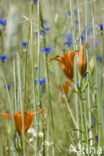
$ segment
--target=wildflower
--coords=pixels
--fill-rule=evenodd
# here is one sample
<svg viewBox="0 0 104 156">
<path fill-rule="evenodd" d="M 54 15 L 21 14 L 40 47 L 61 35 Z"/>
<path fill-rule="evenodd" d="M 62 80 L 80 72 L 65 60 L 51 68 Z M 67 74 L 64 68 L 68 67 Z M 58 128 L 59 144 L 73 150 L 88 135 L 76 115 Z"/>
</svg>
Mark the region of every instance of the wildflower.
<svg viewBox="0 0 104 156">
<path fill-rule="evenodd" d="M 34 4 L 35 3 L 39 0 L 34 0 Z"/>
<path fill-rule="evenodd" d="M 70 86 L 71 82 L 72 81 L 70 81 L 63 83 L 61 86 L 61 91 L 65 93 L 63 94 L 67 94 L 70 89 L 71 91 L 72 87 Z"/>
<path fill-rule="evenodd" d="M 87 75 L 86 73 L 84 77 L 86 80 L 88 76 Z"/>
<path fill-rule="evenodd" d="M 73 89 L 74 85 L 72 82 L 70 85 Z"/>
<path fill-rule="evenodd" d="M 1 55 L 1 60 L 4 62 L 7 58 L 8 57 L 4 54 Z"/>
<path fill-rule="evenodd" d="M 33 0 L 34 3 L 35 3 L 39 0 Z M 28 0 L 31 1 L 32 1 L 32 0 Z"/>
<path fill-rule="evenodd" d="M 21 112 L 16 112 L 14 113 L 13 114 L 14 120 L 16 129 L 19 135 L 21 135 L 22 129 L 22 116 Z M 25 133 L 26 133 L 30 126 L 33 118 L 34 116 L 34 111 L 30 111 L 32 112 L 24 112 L 24 129 Z M 12 118 L 11 117 L 12 115 L 5 113 L 1 113 L 0 116 L 3 116 L 4 115 L 6 119 Z M 40 109 L 41 114 L 43 111 L 43 109 Z M 37 110 L 36 110 L 37 112 L 39 111 Z"/>
<path fill-rule="evenodd" d="M 104 26 L 103 22 L 102 24 L 101 22 L 99 25 L 98 23 L 98 27 L 101 29 L 99 30 L 103 30 Z"/>
<path fill-rule="evenodd" d="M 92 59 L 90 61 L 90 74 L 93 74 L 94 72 L 94 70 L 95 60 L 93 56 Z"/>
<path fill-rule="evenodd" d="M 45 136 L 44 135 L 44 133 L 42 132 L 38 132 L 38 136 L 41 137 Z"/>
<path fill-rule="evenodd" d="M 13 113 L 15 125 L 16 127 L 16 129 L 19 135 L 21 135 L 22 127 L 22 116 L 21 112 L 15 112 L 17 113 Z M 25 128 L 24 126 L 25 134 L 27 132 L 28 128 L 29 128 L 31 123 L 34 116 L 34 112 L 25 112 L 24 115 L 24 120 L 25 124 L 24 122 Z"/>
<path fill-rule="evenodd" d="M 75 20 L 75 24 L 79 24 L 79 21 L 77 20 Z"/>
<path fill-rule="evenodd" d="M 63 56 L 58 55 L 55 57 L 50 59 L 50 61 L 51 61 L 55 60 L 59 62 L 64 73 L 69 80 L 72 80 L 73 78 L 73 73 L 74 67 L 73 69 L 74 63 L 74 59 L 75 55 L 80 51 L 76 50 L 70 53 L 69 50 L 67 53 L 62 55 Z"/>
<path fill-rule="evenodd" d="M 83 43 L 83 42 L 86 38 L 85 34 L 82 34 L 81 37 L 82 45 Z"/>
<path fill-rule="evenodd" d="M 96 45 L 97 45 L 101 42 L 99 40 L 96 40 Z"/>
<path fill-rule="evenodd" d="M 8 88 L 8 91 L 11 87 L 11 84 L 7 83 L 4 87 L 4 88 Z"/>
<path fill-rule="evenodd" d="M 97 57 L 97 61 L 103 62 L 102 61 L 102 55 L 101 55 Z"/>
<path fill-rule="evenodd" d="M 84 77 L 86 72 L 87 66 L 87 62 L 86 55 L 85 51 L 84 46 L 82 46 L 80 52 L 79 51 L 78 63 L 78 67 L 79 73 L 80 73 L 82 77 Z"/>
<path fill-rule="evenodd" d="M 2 113 L 1 112 L 0 117 L 3 116 L 5 116 L 6 119 L 10 119 L 11 117 L 11 115 L 6 113 Z"/>
<path fill-rule="evenodd" d="M 42 84 L 46 82 L 46 78 L 40 78 L 39 83 Z M 35 80 L 35 84 L 37 84 L 37 80 Z"/>
<path fill-rule="evenodd" d="M 76 83 L 78 87 L 80 86 L 80 82 L 77 81 Z"/>
<path fill-rule="evenodd" d="M 63 45 L 66 45 L 71 46 L 73 43 L 73 41 L 67 41 L 63 43 L 65 44 Z"/>
<path fill-rule="evenodd" d="M 7 19 L 0 19 L 0 25 L 5 26 L 7 23 Z"/>
<path fill-rule="evenodd" d="M 49 146 L 53 144 L 52 142 L 46 141 L 41 144 L 44 145 L 45 143 L 45 146 Z"/>
<path fill-rule="evenodd" d="M 96 141 L 98 141 L 98 135 L 96 135 L 95 138 Z"/>
<path fill-rule="evenodd" d="M 53 46 L 50 47 L 48 46 L 43 48 L 42 47 L 41 52 L 45 52 L 46 54 L 50 53 L 51 49 L 52 51 Z"/>
<path fill-rule="evenodd" d="M 27 43 L 27 41 L 25 41 L 20 44 L 24 47 L 26 47 Z"/>
<path fill-rule="evenodd" d="M 65 34 L 67 40 L 72 40 L 73 36 L 72 34 L 66 33 Z"/>
<path fill-rule="evenodd" d="M 33 142 L 33 138 L 31 138 L 30 137 L 29 142 Z"/>
<path fill-rule="evenodd" d="M 64 16 L 70 16 L 71 14 L 71 12 L 70 11 L 66 12 L 64 10 Z"/>
</svg>

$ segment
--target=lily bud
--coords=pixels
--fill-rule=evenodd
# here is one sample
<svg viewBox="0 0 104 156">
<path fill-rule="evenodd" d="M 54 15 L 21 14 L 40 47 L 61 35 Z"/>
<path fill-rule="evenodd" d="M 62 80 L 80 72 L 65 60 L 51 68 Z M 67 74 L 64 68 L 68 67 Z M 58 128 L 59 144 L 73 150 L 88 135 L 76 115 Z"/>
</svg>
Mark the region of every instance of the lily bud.
<svg viewBox="0 0 104 156">
<path fill-rule="evenodd" d="M 86 72 L 87 66 L 87 60 L 84 46 L 82 46 L 80 52 L 79 51 L 78 64 L 78 69 L 81 76 L 84 77 Z"/>
<path fill-rule="evenodd" d="M 93 56 L 90 61 L 90 71 L 89 71 L 92 76 L 94 72 L 95 60 Z"/>
</svg>

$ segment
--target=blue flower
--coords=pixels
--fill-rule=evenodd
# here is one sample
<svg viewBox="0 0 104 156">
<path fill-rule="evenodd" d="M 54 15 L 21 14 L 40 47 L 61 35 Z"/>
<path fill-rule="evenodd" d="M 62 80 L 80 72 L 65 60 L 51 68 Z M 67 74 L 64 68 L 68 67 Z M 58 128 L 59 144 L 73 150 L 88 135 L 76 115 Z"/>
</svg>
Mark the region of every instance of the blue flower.
<svg viewBox="0 0 104 156">
<path fill-rule="evenodd" d="M 1 60 L 4 62 L 7 58 L 8 57 L 4 54 L 1 55 Z"/>
<path fill-rule="evenodd" d="M 35 3 L 39 0 L 34 0 L 34 4 Z"/>
<path fill-rule="evenodd" d="M 76 16 L 76 11 L 77 11 L 75 7 L 74 9 L 74 16 Z"/>
<path fill-rule="evenodd" d="M 6 88 L 10 89 L 11 88 L 11 84 L 8 83 L 3 87 Z"/>
<path fill-rule="evenodd" d="M 50 27 L 47 27 L 42 30 L 40 30 L 40 34 L 42 34 L 43 31 L 45 33 L 50 30 Z"/>
<path fill-rule="evenodd" d="M 25 47 L 26 47 L 27 43 L 27 41 L 25 41 L 20 44 Z"/>
<path fill-rule="evenodd" d="M 64 10 L 64 16 L 70 16 L 71 14 L 71 12 L 70 11 L 66 12 Z"/>
<path fill-rule="evenodd" d="M 39 0 L 33 0 L 34 2 L 35 3 Z M 32 1 L 32 0 L 28 0 L 31 1 Z"/>
<path fill-rule="evenodd" d="M 98 135 L 96 135 L 95 138 L 96 141 L 98 141 Z"/>
<path fill-rule="evenodd" d="M 100 23 L 99 25 L 98 23 L 98 27 L 101 29 L 99 30 L 103 30 L 104 26 L 104 24 Z"/>
<path fill-rule="evenodd" d="M 86 38 L 85 34 L 83 34 L 82 36 L 81 34 L 81 38 L 82 44 L 83 42 Z"/>
<path fill-rule="evenodd" d="M 79 88 L 80 84 L 79 81 L 78 83 L 77 81 L 76 83 Z"/>
<path fill-rule="evenodd" d="M 73 89 L 74 85 L 73 82 L 72 84 L 71 82 L 70 85 Z"/>
<path fill-rule="evenodd" d="M 97 45 L 101 42 L 99 40 L 96 40 L 96 45 Z"/>
<path fill-rule="evenodd" d="M 67 41 L 63 43 L 65 44 L 63 45 L 68 45 L 69 46 L 73 44 L 73 41 Z"/>
<path fill-rule="evenodd" d="M 97 61 L 103 62 L 102 61 L 102 56 L 101 55 L 97 57 Z"/>
<path fill-rule="evenodd" d="M 72 34 L 66 33 L 65 34 L 67 40 L 72 40 L 73 36 Z"/>
<path fill-rule="evenodd" d="M 83 77 L 86 79 L 87 79 L 87 74 Z"/>
<path fill-rule="evenodd" d="M 39 83 L 42 84 L 46 82 L 46 78 L 40 78 Z M 35 80 L 35 84 L 37 84 L 37 82 L 39 81 Z"/>
<path fill-rule="evenodd" d="M 7 24 L 7 19 L 0 19 L 0 25 L 4 25 L 3 26 Z"/>
<path fill-rule="evenodd" d="M 48 46 L 46 47 L 41 49 L 41 52 L 45 52 L 46 54 L 50 53 L 51 49 L 52 51 L 53 46 L 50 47 Z"/>
<path fill-rule="evenodd" d="M 75 20 L 75 24 L 79 24 L 79 21 L 77 20 Z"/>
</svg>

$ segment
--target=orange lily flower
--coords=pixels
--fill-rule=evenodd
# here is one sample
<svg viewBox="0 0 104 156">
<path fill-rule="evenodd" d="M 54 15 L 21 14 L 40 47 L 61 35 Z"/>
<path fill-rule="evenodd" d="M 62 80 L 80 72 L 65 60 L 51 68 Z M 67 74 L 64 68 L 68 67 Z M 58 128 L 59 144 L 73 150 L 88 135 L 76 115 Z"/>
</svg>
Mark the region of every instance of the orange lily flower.
<svg viewBox="0 0 104 156">
<path fill-rule="evenodd" d="M 19 135 L 21 135 L 22 129 L 22 116 L 21 112 L 16 112 L 14 113 L 13 114 L 14 120 L 16 129 Z M 24 112 L 24 129 L 25 133 L 26 133 L 30 126 L 33 118 L 34 116 L 34 111 L 30 111 L 32 112 Z M 10 119 L 12 115 L 5 113 L 1 113 L 0 116 L 3 116 L 4 115 L 6 119 Z M 43 109 L 40 109 L 41 114 L 43 111 Z M 38 112 L 38 110 L 35 111 Z"/>
<path fill-rule="evenodd" d="M 82 46 L 80 52 L 79 51 L 78 64 L 78 69 L 81 76 L 84 77 L 86 72 L 87 66 L 87 60 L 86 55 L 85 48 L 86 47 Z"/>
<path fill-rule="evenodd" d="M 61 89 L 62 93 L 64 92 L 65 94 L 69 93 L 67 92 L 73 88 L 69 85 L 73 82 L 69 81 L 67 82 L 66 82 L 61 85 Z"/>
<path fill-rule="evenodd" d="M 64 73 L 69 80 L 73 80 L 73 73 L 74 67 L 73 69 L 74 65 L 74 59 L 75 55 L 80 51 L 76 50 L 74 51 L 71 52 L 71 54 L 68 50 L 67 53 L 62 55 L 63 56 L 58 55 L 55 57 L 50 59 L 50 61 L 56 60 L 57 62 L 58 60 Z"/>
</svg>

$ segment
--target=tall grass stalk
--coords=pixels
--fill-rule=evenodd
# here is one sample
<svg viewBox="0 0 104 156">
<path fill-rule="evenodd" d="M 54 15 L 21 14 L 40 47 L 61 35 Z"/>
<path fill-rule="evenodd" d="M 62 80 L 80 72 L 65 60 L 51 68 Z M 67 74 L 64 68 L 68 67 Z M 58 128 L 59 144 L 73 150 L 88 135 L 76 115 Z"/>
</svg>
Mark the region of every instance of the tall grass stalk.
<svg viewBox="0 0 104 156">
<path fill-rule="evenodd" d="M 73 47 L 74 51 L 76 48 L 75 43 L 76 45 L 75 38 L 75 33 L 76 29 L 75 31 L 75 25 L 74 21 L 75 21 L 73 13 L 74 14 L 73 0 L 70 0 L 70 4 L 71 16 L 71 23 L 72 27 L 73 41 Z M 75 97 L 76 107 L 76 124 L 75 125 L 77 129 L 77 138 L 79 138 L 79 114 L 78 101 L 78 97 L 76 93 Z M 77 65 L 77 57 L 76 56 L 75 61 L 74 65 L 75 64 L 74 69 L 75 73 L 74 71 L 75 75 L 75 82 L 77 82 L 77 67 L 76 69 Z"/>
<path fill-rule="evenodd" d="M 87 30 L 88 26 L 88 0 L 85 0 L 85 21 L 86 35 L 86 43 L 88 43 L 88 34 Z M 89 144 L 89 140 L 93 139 L 92 138 L 92 133 L 91 129 L 88 135 L 88 125 L 87 128 L 87 134 L 86 132 L 87 138 L 87 144 L 89 149 L 89 145 L 92 146 L 92 142 L 91 140 L 91 144 Z M 92 108 L 91 107 L 90 98 L 90 85 L 88 80 L 88 109 Z M 87 62 L 87 71 L 89 68 L 89 60 L 88 49 L 86 48 Z M 89 118 L 89 127 L 91 127 L 91 112 L 90 110 L 88 114 Z M 87 111 L 86 109 L 85 111 Z M 87 123 L 87 120 L 86 121 Z"/>
<path fill-rule="evenodd" d="M 37 125 L 37 133 L 38 135 L 39 129 L 39 125 L 40 115 L 40 111 L 39 111 L 41 107 L 40 98 L 40 82 L 39 84 L 40 76 L 40 0 L 38 0 L 37 5 L 38 3 L 37 8 L 37 18 L 38 22 L 37 23 L 38 37 L 38 59 L 37 57 L 38 63 L 38 72 L 37 76 L 38 84 L 37 82 L 38 88 L 38 110 Z M 36 155 L 39 156 L 39 138 L 37 135 L 36 145 L 36 150 L 37 148 Z"/>
<path fill-rule="evenodd" d="M 49 141 L 50 132 L 49 128 L 50 130 L 50 122 L 52 122 L 52 134 L 53 146 L 54 144 L 53 149 L 53 156 L 55 155 L 55 143 L 54 128 L 54 122 L 53 115 L 52 104 L 51 99 L 50 84 L 49 72 L 49 68 L 48 61 L 49 63 L 48 54 L 45 54 L 45 65 L 46 73 L 47 85 L 47 89 L 48 103 L 49 104 L 48 109 L 48 122 L 47 120 L 48 126 L 47 124 L 48 131 L 46 132 L 48 132 L 47 136 Z M 41 24 L 43 31 L 43 38 L 44 36 L 43 44 L 45 48 L 46 46 L 46 42 L 44 28 L 43 19 L 41 6 L 40 8 L 40 18 Z M 47 147 L 47 155 L 49 155 L 49 151 Z M 50 121 L 50 117 L 51 115 L 51 119 Z M 44 148 L 45 150 L 45 147 Z"/>
</svg>

